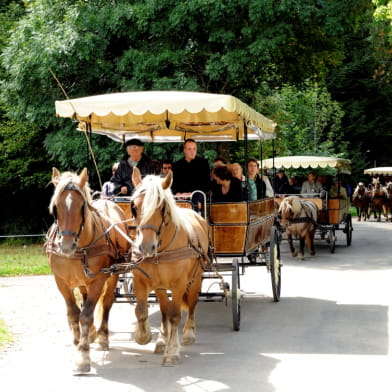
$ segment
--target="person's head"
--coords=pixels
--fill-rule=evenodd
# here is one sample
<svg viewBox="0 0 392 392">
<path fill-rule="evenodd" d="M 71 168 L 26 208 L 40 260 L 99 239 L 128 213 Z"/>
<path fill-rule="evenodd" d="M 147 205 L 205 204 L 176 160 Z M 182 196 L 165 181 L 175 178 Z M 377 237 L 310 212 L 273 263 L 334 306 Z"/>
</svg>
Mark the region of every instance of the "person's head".
<svg viewBox="0 0 392 392">
<path fill-rule="evenodd" d="M 279 171 L 278 169 L 277 175 L 281 180 L 285 175 L 285 174 L 284 170 L 280 169 Z"/>
<path fill-rule="evenodd" d="M 288 180 L 289 184 L 290 185 L 292 186 L 296 184 L 296 179 L 294 177 L 290 177 Z"/>
<path fill-rule="evenodd" d="M 162 163 L 162 173 L 165 177 L 167 175 L 170 170 L 172 170 L 172 162 L 169 160 L 164 160 Z"/>
<path fill-rule="evenodd" d="M 251 158 L 252 159 L 249 159 L 247 163 L 248 177 L 251 178 L 255 178 L 259 171 L 259 165 L 257 161 L 255 159 Z"/>
<path fill-rule="evenodd" d="M 235 162 L 236 163 L 232 163 L 229 167 L 230 172 L 231 171 L 233 177 L 237 178 L 241 180 L 242 180 L 243 171 L 241 166 L 240 164 Z"/>
<path fill-rule="evenodd" d="M 118 168 L 119 164 L 119 162 L 117 162 L 113 164 L 112 169 L 112 174 L 114 175 Z"/>
<path fill-rule="evenodd" d="M 185 160 L 189 161 L 194 160 L 197 154 L 197 145 L 195 140 L 191 139 L 186 139 L 188 140 L 185 140 L 183 147 L 184 156 Z"/>
<path fill-rule="evenodd" d="M 133 161 L 138 161 L 141 159 L 144 148 L 144 146 L 143 142 L 138 139 L 134 138 L 129 140 L 125 143 L 125 146 L 127 153 Z"/>
<path fill-rule="evenodd" d="M 232 178 L 233 177 L 231 172 L 226 165 L 218 165 L 213 168 L 213 176 L 217 183 L 220 184 L 221 184 L 227 181 L 230 181 Z"/>
<path fill-rule="evenodd" d="M 314 172 L 310 172 L 309 174 L 308 172 L 308 181 L 312 183 L 316 181 L 316 176 Z"/>
<path fill-rule="evenodd" d="M 219 156 L 217 157 L 213 160 L 213 167 L 217 166 L 218 165 L 227 165 L 227 160 L 224 158 Z"/>
</svg>

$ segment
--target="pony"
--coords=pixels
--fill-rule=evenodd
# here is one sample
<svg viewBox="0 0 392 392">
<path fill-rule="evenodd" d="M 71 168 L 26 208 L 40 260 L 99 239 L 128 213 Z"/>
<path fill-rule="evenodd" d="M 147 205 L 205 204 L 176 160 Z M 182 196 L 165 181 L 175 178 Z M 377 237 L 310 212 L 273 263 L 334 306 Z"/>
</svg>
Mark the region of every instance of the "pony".
<svg viewBox="0 0 392 392">
<path fill-rule="evenodd" d="M 90 343 L 95 341 L 100 349 L 107 350 L 109 345 L 108 326 L 109 313 L 114 300 L 114 292 L 117 282 L 117 276 L 100 272 L 104 268 L 108 268 L 114 263 L 122 259 L 129 247 L 127 232 L 126 218 L 121 208 L 109 200 L 92 200 L 88 181 L 87 168 L 83 169 L 80 175 L 70 172 L 61 173 L 53 167 L 51 181 L 55 187 L 54 193 L 50 201 L 49 210 L 55 219 L 47 234 L 45 248 L 48 258 L 49 265 L 53 273 L 57 287 L 65 301 L 68 321 L 73 334 L 73 342 L 76 347 L 75 373 L 87 373 L 91 370 Z"/>
<path fill-rule="evenodd" d="M 281 203 L 278 212 L 281 218 L 281 224 L 284 226 L 288 236 L 288 241 L 292 257 L 297 257 L 304 261 L 304 256 L 305 240 L 311 256 L 315 254 L 314 243 L 314 237 L 317 223 L 318 209 L 315 203 L 302 199 L 297 196 L 286 196 Z M 299 248 L 299 252 L 296 251 L 293 244 L 293 235 L 298 235 L 300 247 Z"/>
<path fill-rule="evenodd" d="M 379 223 L 381 220 L 381 215 L 383 211 L 383 206 L 385 199 L 386 194 L 378 178 L 373 178 L 372 185 L 373 183 L 371 198 L 371 208 L 370 215 L 373 211 L 374 217 Z"/>
<path fill-rule="evenodd" d="M 384 188 L 385 195 L 383 207 L 384 211 L 384 216 L 385 214 L 386 221 L 392 221 L 392 182 L 388 182 Z M 389 214 L 391 214 L 391 216 L 389 219 Z"/>
<path fill-rule="evenodd" d="M 131 210 L 136 223 L 136 236 L 133 243 L 132 252 L 132 262 L 138 267 L 133 270 L 133 284 L 136 301 L 135 313 L 137 320 L 134 337 L 137 343 L 142 345 L 150 342 L 152 338 L 151 330 L 148 318 L 148 297 L 150 292 L 154 291 L 159 301 L 162 319 L 154 353 L 163 354 L 162 366 L 173 366 L 178 364 L 180 360 L 180 346 L 178 330 L 181 319 L 181 309 L 185 310 L 187 314 L 181 341 L 182 345 L 193 344 L 195 340 L 195 310 L 202 282 L 202 273 L 210 259 L 210 254 L 208 235 L 208 227 L 206 221 L 195 211 L 177 206 L 170 189 L 172 182 L 172 171 L 163 179 L 158 176 L 148 175 L 142 180 L 138 169 L 134 168 L 132 178 L 135 190 L 131 198 Z M 171 290 L 171 297 L 167 294 Z"/>
<path fill-rule="evenodd" d="M 352 199 L 353 204 L 356 208 L 358 219 L 358 221 L 361 221 L 362 217 L 365 222 L 369 217 L 369 209 L 371 201 L 371 193 L 366 187 L 363 182 L 359 182 L 356 187 L 353 194 Z"/>
</svg>

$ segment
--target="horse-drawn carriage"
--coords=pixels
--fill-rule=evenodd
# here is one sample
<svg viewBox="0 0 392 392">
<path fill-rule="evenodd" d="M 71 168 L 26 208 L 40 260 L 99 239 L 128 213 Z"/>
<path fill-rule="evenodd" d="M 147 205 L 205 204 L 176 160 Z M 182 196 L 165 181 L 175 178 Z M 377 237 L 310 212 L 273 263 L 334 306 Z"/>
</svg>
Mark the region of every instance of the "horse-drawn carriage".
<svg viewBox="0 0 392 392">
<path fill-rule="evenodd" d="M 274 200 L 270 198 L 248 202 L 228 203 L 211 203 L 205 195 L 204 221 L 183 201 L 173 205 L 174 198 L 170 191 L 171 175 L 163 179 L 150 175 L 144 179 L 138 178 L 135 170 L 134 184 L 138 186 L 129 202 L 123 199 L 116 204 L 122 208 L 128 228 L 127 234 L 132 245 L 130 251 L 111 260 L 110 266 L 106 265 L 100 271 L 91 267 L 85 246 L 79 269 L 87 275 L 85 286 L 89 285 L 95 275 L 107 277 L 120 275 L 120 284 L 115 291 L 117 301 L 136 301 L 137 329 L 135 336 L 137 342 L 144 344 L 151 340 L 151 332 L 145 336 L 144 331 L 149 330 L 147 306 L 148 294 L 153 291 L 159 300 L 162 316 L 162 326 L 155 352 L 165 352 L 164 365 L 176 364 L 179 360 L 177 331 L 180 317 L 180 304 L 185 304 L 188 315 L 183 332 L 183 345 L 194 341 L 194 309 L 199 298 L 224 301 L 231 300 L 234 330 L 240 330 L 240 303 L 241 299 L 240 278 L 247 266 L 265 266 L 271 275 L 273 297 L 276 302 L 280 300 L 281 272 L 279 234 L 273 225 L 275 217 Z M 78 123 L 78 129 L 86 134 L 95 133 L 109 136 L 113 140 L 122 142 L 135 137 L 145 142 L 182 142 L 189 137 L 197 141 L 243 141 L 246 161 L 249 140 L 261 141 L 275 137 L 273 122 L 232 96 L 213 94 L 167 91 L 163 92 L 142 92 L 110 94 L 56 102 L 56 116 L 74 118 Z M 220 280 L 219 289 L 212 293 L 201 291 L 203 279 Z M 73 233 L 74 249 L 79 249 L 77 232 L 83 231 L 81 225 L 79 229 L 57 228 L 64 238 Z M 85 351 L 79 371 L 88 370 Z M 63 192 L 70 192 L 81 185 L 63 187 Z M 115 221 L 104 232 L 118 230 Z M 181 222 L 188 215 L 188 222 Z M 60 207 L 53 203 L 57 211 Z"/>
<path fill-rule="evenodd" d="M 351 246 L 353 226 L 352 225 L 352 217 L 350 211 L 350 199 L 339 194 L 331 198 L 327 192 L 321 192 L 317 194 L 312 194 L 298 195 L 301 201 L 306 200 L 317 206 L 316 219 L 311 216 L 311 211 L 307 212 L 303 210 L 303 217 L 294 219 L 292 218 L 286 222 L 286 226 L 282 226 L 277 218 L 277 226 L 280 232 L 284 232 L 288 225 L 296 223 L 308 223 L 314 228 L 318 238 L 327 240 L 331 254 L 335 252 L 337 236 L 336 232 L 340 230 L 345 233 L 347 246 Z M 349 160 L 340 158 L 316 156 L 289 156 L 285 157 L 279 157 L 262 160 L 262 169 L 289 169 L 308 168 L 312 169 L 321 168 L 335 168 L 338 174 L 350 174 L 351 170 Z M 284 195 L 275 195 L 275 202 L 278 208 L 281 205 Z M 303 251 L 303 242 L 300 249 Z"/>
<path fill-rule="evenodd" d="M 361 201 L 365 205 L 362 209 L 363 214 L 359 215 L 359 216 L 363 215 L 365 220 L 373 213 L 376 220 L 381 221 L 381 215 L 384 214 L 386 221 L 392 221 L 392 215 L 389 219 L 389 216 L 392 212 L 392 167 L 375 167 L 364 170 L 364 173 L 373 177 L 371 185 L 371 189 L 367 188 L 363 189 L 364 185 L 363 183 L 357 185 L 363 185 L 361 190 L 364 197 Z M 379 178 L 383 176 L 384 182 L 384 187 Z M 364 200 L 363 199 L 367 200 L 367 204 Z"/>
</svg>

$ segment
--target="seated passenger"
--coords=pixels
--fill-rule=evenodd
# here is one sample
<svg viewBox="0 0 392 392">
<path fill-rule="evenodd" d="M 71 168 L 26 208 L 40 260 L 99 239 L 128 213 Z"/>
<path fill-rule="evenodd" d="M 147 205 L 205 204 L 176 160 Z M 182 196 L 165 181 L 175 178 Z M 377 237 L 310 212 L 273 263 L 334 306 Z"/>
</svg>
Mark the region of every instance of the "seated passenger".
<svg viewBox="0 0 392 392">
<path fill-rule="evenodd" d="M 317 181 L 315 173 L 311 172 L 308 175 L 308 180 L 303 182 L 301 190 L 301 194 L 308 194 L 310 195 L 324 193 L 324 190 L 320 182 Z"/>
<path fill-rule="evenodd" d="M 238 202 L 243 201 L 243 192 L 241 182 L 239 179 L 233 177 L 230 171 L 227 166 L 223 165 L 219 165 L 214 167 L 213 171 L 213 175 L 215 179 L 218 186 L 213 190 L 212 197 L 212 202 Z"/>
<path fill-rule="evenodd" d="M 101 197 L 104 198 L 112 198 L 110 197 L 114 196 L 114 184 L 111 180 L 107 181 L 102 185 Z M 112 176 L 115 174 L 118 168 L 119 164 L 119 162 L 116 163 L 112 165 Z"/>
<path fill-rule="evenodd" d="M 273 180 L 273 189 L 275 194 L 278 195 L 285 195 L 289 193 L 289 182 L 284 170 L 280 169 L 281 170 L 278 170 L 277 174 Z"/>
<path fill-rule="evenodd" d="M 262 199 L 266 196 L 266 185 L 262 178 L 259 174 L 259 164 L 254 158 L 249 159 L 247 164 L 248 176 L 248 185 L 247 200 L 252 201 Z"/>
<path fill-rule="evenodd" d="M 346 200 L 348 199 L 348 196 L 345 187 L 342 185 L 341 184 L 339 179 L 336 179 L 334 183 L 331 187 L 329 193 L 329 197 L 334 198 L 340 198 Z"/>
</svg>

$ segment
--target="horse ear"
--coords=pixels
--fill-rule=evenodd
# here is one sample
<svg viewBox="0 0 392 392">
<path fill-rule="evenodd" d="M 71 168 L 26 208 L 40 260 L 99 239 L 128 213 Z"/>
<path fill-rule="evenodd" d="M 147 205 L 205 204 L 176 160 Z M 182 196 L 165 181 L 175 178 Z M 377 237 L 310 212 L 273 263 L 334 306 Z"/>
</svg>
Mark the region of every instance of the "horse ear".
<svg viewBox="0 0 392 392">
<path fill-rule="evenodd" d="M 173 174 L 171 170 L 167 173 L 167 174 L 162 181 L 162 187 L 164 190 L 171 187 L 173 179 Z"/>
<path fill-rule="evenodd" d="M 88 180 L 88 175 L 87 168 L 84 168 L 80 174 L 79 176 L 80 180 L 80 182 L 79 186 L 82 188 L 84 188 L 85 185 Z"/>
<path fill-rule="evenodd" d="M 136 167 L 133 168 L 132 177 L 132 182 L 136 189 L 141 183 L 142 181 L 140 170 Z"/>
<path fill-rule="evenodd" d="M 60 174 L 59 170 L 55 167 L 53 167 L 52 170 L 52 176 L 51 181 L 56 187 L 59 181 Z"/>
</svg>

